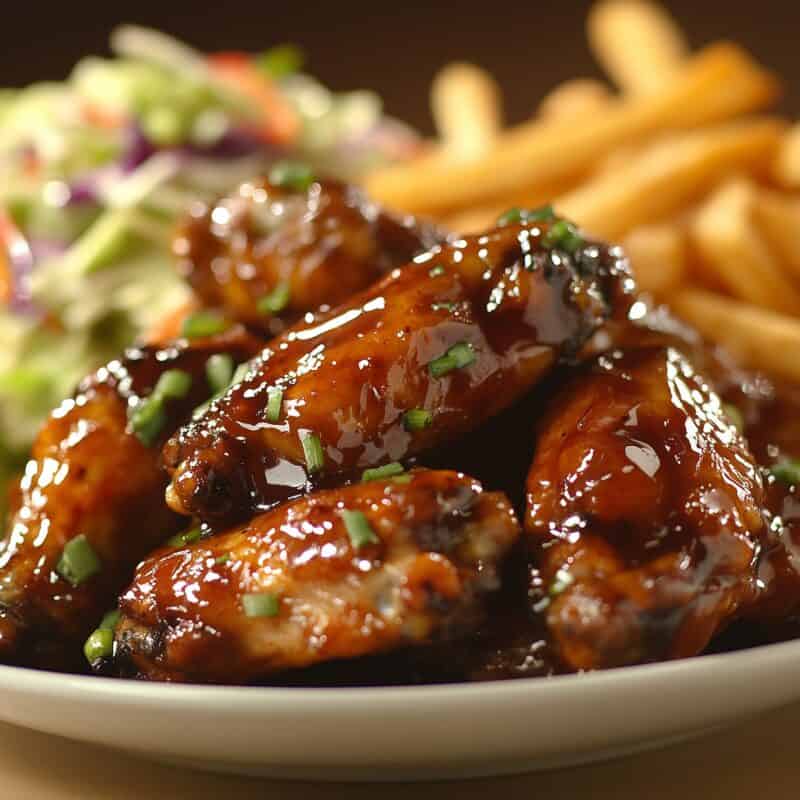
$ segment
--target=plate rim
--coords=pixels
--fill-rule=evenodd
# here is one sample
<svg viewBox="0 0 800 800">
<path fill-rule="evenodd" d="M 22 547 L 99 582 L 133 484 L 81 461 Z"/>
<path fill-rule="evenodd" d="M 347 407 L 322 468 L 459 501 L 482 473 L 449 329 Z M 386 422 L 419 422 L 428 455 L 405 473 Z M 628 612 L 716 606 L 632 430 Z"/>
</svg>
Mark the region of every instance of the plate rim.
<svg viewBox="0 0 800 800">
<path fill-rule="evenodd" d="M 309 697 L 326 707 L 346 703 L 406 703 L 411 695 L 416 699 L 468 702 L 478 697 L 500 699 L 508 695 L 566 691 L 570 687 L 592 688 L 598 690 L 628 681 L 634 682 L 682 679 L 699 670 L 734 665 L 739 669 L 748 669 L 747 665 L 756 662 L 763 669 L 763 658 L 780 661 L 794 654 L 800 666 L 800 639 L 773 643 L 732 652 L 703 655 L 669 661 L 573 674 L 475 682 L 389 686 L 344 687 L 258 686 L 223 684 L 184 684 L 75 674 L 0 664 L 0 687 L 14 691 L 50 693 L 58 692 L 62 700 L 87 698 L 87 691 L 95 695 L 110 695 L 119 702 L 125 698 L 177 706 L 224 696 L 229 710 L 233 711 L 231 703 L 244 706 L 242 710 L 253 711 L 255 699 L 273 704 L 295 706 L 300 698 Z"/>
</svg>

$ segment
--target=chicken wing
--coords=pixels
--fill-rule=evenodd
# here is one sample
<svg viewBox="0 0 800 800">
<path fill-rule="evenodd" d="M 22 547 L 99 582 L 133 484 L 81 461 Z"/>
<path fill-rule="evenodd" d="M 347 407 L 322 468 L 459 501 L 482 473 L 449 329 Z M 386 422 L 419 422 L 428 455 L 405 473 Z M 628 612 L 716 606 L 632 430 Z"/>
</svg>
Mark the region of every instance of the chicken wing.
<svg viewBox="0 0 800 800">
<path fill-rule="evenodd" d="M 573 230 L 556 221 L 506 225 L 486 234 L 434 249 L 355 298 L 322 322 L 298 325 L 270 343 L 245 379 L 211 407 L 205 417 L 181 430 L 165 447 L 165 462 L 173 477 L 166 497 L 173 510 L 214 522 L 268 508 L 327 480 L 339 480 L 357 470 L 407 458 L 468 431 L 510 405 L 550 371 L 558 359 L 573 354 L 605 318 L 611 306 L 632 287 L 621 252 L 591 244 L 561 250 L 552 231 Z"/>
<path fill-rule="evenodd" d="M 403 265 L 415 255 L 442 240 L 443 234 L 411 217 L 395 217 L 367 200 L 359 188 L 330 181 L 317 181 L 307 177 L 279 187 L 264 180 L 245 183 L 234 194 L 209 207 L 199 205 L 174 240 L 173 249 L 181 272 L 207 306 L 223 308 L 231 317 L 277 334 L 283 327 L 283 321 L 297 319 L 305 312 L 338 305 L 395 267 Z"/>
<path fill-rule="evenodd" d="M 14 501 L 6 535 L 0 545 L 0 661 L 52 667 L 79 655 L 82 641 L 131 577 L 135 564 L 183 523 L 162 501 L 167 477 L 160 463 L 160 444 L 212 392 L 205 373 L 211 354 L 226 353 L 232 362 L 249 359 L 264 343 L 236 328 L 219 337 L 162 349 L 132 349 L 81 383 L 76 395 L 54 411 L 38 435 Z M 160 387 L 164 399 L 154 398 L 154 387 Z"/>
<path fill-rule="evenodd" d="M 401 476 L 315 493 L 277 508 L 228 533 L 215 535 L 189 546 L 158 552 L 138 566 L 133 584 L 121 597 L 122 617 L 116 628 L 115 659 L 123 669 L 151 679 L 209 682 L 248 682 L 283 670 L 457 637 L 479 624 L 484 596 L 499 587 L 499 564 L 521 531 L 513 511 L 503 494 L 483 493 L 479 484 L 459 473 L 420 470 Z"/>
<path fill-rule="evenodd" d="M 758 594 L 757 562 L 765 531 L 762 475 L 738 430 L 727 417 L 716 394 L 677 349 L 655 347 L 602 355 L 554 400 L 550 414 L 543 421 L 535 458 L 528 477 L 527 537 L 538 565 L 533 581 L 551 638 L 563 663 L 570 669 L 592 669 L 689 656 L 699 653 L 719 630 L 754 602 Z"/>
</svg>

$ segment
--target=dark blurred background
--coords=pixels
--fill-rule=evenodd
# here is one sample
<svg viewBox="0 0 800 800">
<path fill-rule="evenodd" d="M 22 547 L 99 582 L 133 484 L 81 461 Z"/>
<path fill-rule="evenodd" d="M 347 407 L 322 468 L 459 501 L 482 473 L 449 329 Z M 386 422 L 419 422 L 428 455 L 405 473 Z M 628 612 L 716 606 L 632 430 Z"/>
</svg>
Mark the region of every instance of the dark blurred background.
<svg viewBox="0 0 800 800">
<path fill-rule="evenodd" d="M 512 122 L 528 116 L 545 90 L 564 78 L 598 74 L 587 48 L 583 25 L 589 2 L 574 0 L 517 3 L 509 2 L 416 3 L 354 2 L 299 3 L 244 0 L 211 3 L 141 0 L 131 3 L 52 3 L 3 1 L 1 14 L 0 85 L 20 85 L 39 79 L 64 77 L 82 54 L 106 54 L 108 33 L 117 22 L 129 21 L 161 28 L 204 50 L 239 49 L 258 51 L 285 40 L 299 44 L 307 53 L 309 70 L 336 89 L 373 88 L 382 93 L 390 112 L 430 131 L 426 92 L 437 67 L 452 59 L 470 59 L 488 68 L 497 76 L 506 93 L 508 117 Z M 740 41 L 786 80 L 784 108 L 800 112 L 800 0 L 673 0 L 666 4 L 697 46 L 722 37 Z"/>
</svg>

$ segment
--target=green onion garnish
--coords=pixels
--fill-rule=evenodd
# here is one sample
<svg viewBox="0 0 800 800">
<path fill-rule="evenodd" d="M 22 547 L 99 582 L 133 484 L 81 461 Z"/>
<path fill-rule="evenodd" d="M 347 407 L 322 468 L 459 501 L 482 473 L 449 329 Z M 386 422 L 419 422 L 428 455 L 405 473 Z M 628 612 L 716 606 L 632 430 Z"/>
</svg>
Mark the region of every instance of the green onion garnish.
<svg viewBox="0 0 800 800">
<path fill-rule="evenodd" d="M 101 570 L 102 564 L 85 535 L 81 534 L 68 542 L 65 546 L 60 559 L 56 567 L 56 572 L 63 578 L 76 587 L 81 584 Z"/>
<path fill-rule="evenodd" d="M 229 322 L 218 313 L 211 311 L 200 311 L 191 315 L 184 320 L 181 330 L 181 335 L 186 338 L 191 339 L 202 338 L 215 335 L 224 332 L 229 326 Z"/>
<path fill-rule="evenodd" d="M 192 378 L 190 374 L 182 370 L 172 369 L 163 373 L 159 379 L 150 397 L 156 396 L 162 398 L 184 398 L 188 393 L 192 384 Z"/>
<path fill-rule="evenodd" d="M 550 597 L 555 597 L 562 593 L 574 582 L 574 578 L 567 570 L 559 569 L 556 574 L 555 579 L 549 588 L 548 593 Z"/>
<path fill-rule="evenodd" d="M 214 560 L 216 565 L 224 565 L 230 561 L 231 557 L 229 553 L 226 553 L 218 557 Z"/>
<path fill-rule="evenodd" d="M 191 544 L 199 540 L 202 536 L 202 530 L 198 527 L 196 527 L 179 533 L 170 538 L 167 542 L 168 546 L 177 547 Z"/>
<path fill-rule="evenodd" d="M 106 630 L 114 630 L 114 629 L 118 623 L 122 613 L 117 609 L 113 609 L 104 615 L 97 629 Z"/>
<path fill-rule="evenodd" d="M 800 484 L 800 461 L 794 460 L 785 460 L 774 464 L 769 468 L 769 472 L 779 481 L 788 485 L 795 485 Z"/>
<path fill-rule="evenodd" d="M 102 658 L 106 658 L 111 656 L 113 651 L 113 641 L 114 635 L 112 630 L 100 628 L 96 630 L 89 636 L 84 645 L 83 651 L 87 661 L 91 664 Z"/>
<path fill-rule="evenodd" d="M 232 357 L 227 354 L 215 354 L 210 357 L 206 363 L 205 371 L 208 383 L 214 394 L 222 392 L 230 385 L 235 369 L 235 363 Z"/>
<path fill-rule="evenodd" d="M 533 209 L 523 209 L 516 207 L 511 208 L 498 218 L 496 225 L 503 226 L 516 223 L 524 223 L 540 221 L 550 221 L 555 219 L 555 213 L 552 205 L 546 205 Z"/>
<path fill-rule="evenodd" d="M 164 407 L 163 399 L 155 394 L 144 400 L 131 412 L 130 421 L 132 431 L 146 447 L 152 446 L 157 440 L 163 428 L 167 422 L 167 417 Z"/>
<path fill-rule="evenodd" d="M 257 305 L 257 309 L 260 314 L 265 315 L 276 314 L 285 309 L 290 300 L 290 285 L 286 282 L 279 282 L 271 292 L 259 299 Z"/>
<path fill-rule="evenodd" d="M 340 512 L 353 548 L 357 550 L 367 544 L 375 544 L 381 541 L 374 532 L 366 517 L 361 511 L 353 510 L 344 510 Z"/>
<path fill-rule="evenodd" d="M 324 453 L 320 439 L 317 435 L 311 432 L 306 432 L 301 435 L 301 442 L 308 472 L 313 473 L 319 471 L 324 466 L 325 460 Z"/>
<path fill-rule="evenodd" d="M 431 309 L 435 311 L 441 310 L 452 311 L 456 306 L 456 304 L 452 302 L 437 302 L 431 304 Z"/>
<path fill-rule="evenodd" d="M 231 380 L 231 386 L 233 386 L 243 382 L 250 370 L 250 362 L 244 362 L 237 367 Z"/>
<path fill-rule="evenodd" d="M 445 274 L 445 267 L 439 264 L 432 267 L 429 271 L 429 276 L 433 278 L 438 277 Z"/>
<path fill-rule="evenodd" d="M 558 248 L 572 254 L 585 244 L 584 240 L 575 225 L 565 220 L 558 220 L 552 224 L 548 230 L 543 235 L 541 241 L 544 248 L 551 249 Z"/>
<path fill-rule="evenodd" d="M 298 162 L 282 161 L 275 164 L 269 172 L 269 180 L 273 185 L 298 191 L 305 191 L 313 184 L 316 179 L 313 172 L 307 165 Z"/>
<path fill-rule="evenodd" d="M 270 593 L 249 593 L 242 596 L 242 605 L 244 612 L 247 617 L 273 617 L 278 615 L 280 603 L 277 595 Z"/>
<path fill-rule="evenodd" d="M 411 409 L 403 414 L 403 420 L 404 428 L 408 431 L 419 431 L 431 425 L 433 420 L 433 416 L 431 412 L 423 409 Z"/>
<path fill-rule="evenodd" d="M 722 410 L 736 429 L 741 433 L 743 433 L 745 429 L 745 425 L 743 416 L 739 408 L 732 404 L 728 403 L 722 403 Z"/>
<path fill-rule="evenodd" d="M 403 474 L 405 470 L 402 464 L 398 462 L 392 462 L 379 467 L 367 469 L 362 473 L 362 482 L 366 482 L 383 479 Z"/>
<path fill-rule="evenodd" d="M 271 423 L 278 423 L 280 419 L 284 392 L 282 388 L 278 387 L 270 387 L 268 391 L 268 401 L 266 411 L 266 420 Z"/>
<path fill-rule="evenodd" d="M 441 377 L 456 369 L 459 369 L 471 365 L 475 361 L 477 357 L 473 347 L 469 342 L 460 342 L 448 349 L 444 355 L 432 361 L 428 364 L 428 369 L 432 377 L 437 378 Z"/>
<path fill-rule="evenodd" d="M 303 64 L 304 59 L 302 50 L 291 44 L 282 44 L 274 47 L 255 57 L 254 62 L 255 66 L 273 80 L 286 77 L 299 71 Z"/>
</svg>

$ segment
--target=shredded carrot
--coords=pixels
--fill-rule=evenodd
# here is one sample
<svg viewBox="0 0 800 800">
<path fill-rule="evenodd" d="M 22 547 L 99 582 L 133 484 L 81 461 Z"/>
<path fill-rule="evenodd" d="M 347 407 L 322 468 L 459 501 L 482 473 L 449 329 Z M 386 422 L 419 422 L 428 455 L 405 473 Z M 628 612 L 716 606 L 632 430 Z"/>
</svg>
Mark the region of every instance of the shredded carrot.
<svg viewBox="0 0 800 800">
<path fill-rule="evenodd" d="M 162 318 L 145 333 L 144 338 L 145 344 L 159 346 L 164 345 L 179 337 L 184 322 L 199 306 L 196 300 L 191 299 L 167 314 Z"/>
<path fill-rule="evenodd" d="M 84 101 L 81 105 L 81 114 L 87 123 L 96 127 L 108 129 L 115 129 L 119 128 L 124 124 L 125 120 L 124 116 L 99 106 L 95 104 Z"/>
<path fill-rule="evenodd" d="M 0 303 L 7 305 L 11 302 L 13 287 L 13 278 L 9 253 L 11 241 L 16 236 L 16 229 L 10 219 L 4 211 L 0 208 Z"/>
<path fill-rule="evenodd" d="M 253 65 L 251 57 L 247 54 L 235 52 L 222 52 L 208 56 L 208 64 L 219 78 L 237 89 L 244 95 L 256 103 L 261 112 L 262 124 L 256 132 L 271 143 L 290 144 L 295 141 L 300 131 L 300 121 L 297 115 L 275 85 Z"/>
</svg>

